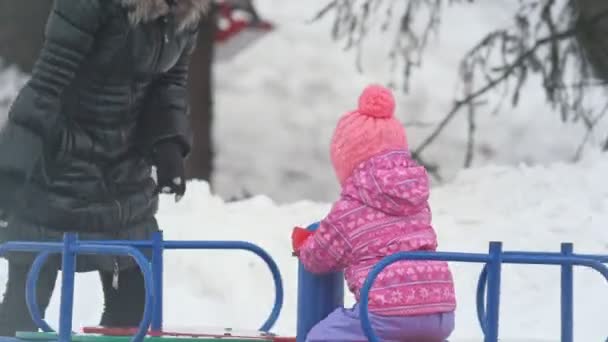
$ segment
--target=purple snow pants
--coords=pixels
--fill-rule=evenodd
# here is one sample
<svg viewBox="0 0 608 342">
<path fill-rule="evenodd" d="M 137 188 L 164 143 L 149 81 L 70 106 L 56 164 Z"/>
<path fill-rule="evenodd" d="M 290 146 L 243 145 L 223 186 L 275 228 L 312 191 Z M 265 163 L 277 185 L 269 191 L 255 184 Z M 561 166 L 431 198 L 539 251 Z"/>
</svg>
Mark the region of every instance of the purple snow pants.
<svg viewBox="0 0 608 342">
<path fill-rule="evenodd" d="M 448 313 L 417 316 L 382 316 L 371 313 L 369 315 L 372 326 L 379 339 L 384 342 L 441 342 L 446 340 L 454 329 L 455 323 L 454 313 Z M 362 330 L 358 304 L 351 309 L 339 308 L 334 311 L 326 318 L 313 327 L 307 336 L 306 342 L 364 342 L 368 340 Z"/>
</svg>

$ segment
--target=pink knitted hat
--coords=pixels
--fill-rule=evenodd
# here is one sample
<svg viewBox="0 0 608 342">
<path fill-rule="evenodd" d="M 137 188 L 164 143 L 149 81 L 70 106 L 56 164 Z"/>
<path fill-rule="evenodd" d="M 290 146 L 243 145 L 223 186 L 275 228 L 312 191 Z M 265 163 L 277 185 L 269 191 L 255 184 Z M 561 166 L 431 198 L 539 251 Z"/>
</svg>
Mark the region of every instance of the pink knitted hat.
<svg viewBox="0 0 608 342">
<path fill-rule="evenodd" d="M 330 155 L 337 177 L 341 184 L 348 178 L 359 164 L 381 152 L 393 149 L 408 149 L 405 130 L 401 123 L 394 117 L 395 101 L 392 92 L 388 89 L 379 85 L 370 85 L 364 90 L 359 99 L 357 110 L 347 113 L 339 120 L 331 142 Z"/>
</svg>

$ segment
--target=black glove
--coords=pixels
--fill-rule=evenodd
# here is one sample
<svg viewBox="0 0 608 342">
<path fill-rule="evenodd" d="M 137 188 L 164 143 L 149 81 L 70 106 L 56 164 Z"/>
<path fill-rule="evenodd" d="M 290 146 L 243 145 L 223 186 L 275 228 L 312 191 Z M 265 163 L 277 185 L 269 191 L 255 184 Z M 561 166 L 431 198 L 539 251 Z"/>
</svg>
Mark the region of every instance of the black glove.
<svg viewBox="0 0 608 342">
<path fill-rule="evenodd" d="M 186 191 L 185 174 L 183 151 L 180 145 L 173 141 L 168 140 L 156 144 L 153 149 L 152 155 L 153 163 L 156 167 L 157 173 L 157 193 L 174 194 L 176 203 L 182 198 Z"/>
</svg>

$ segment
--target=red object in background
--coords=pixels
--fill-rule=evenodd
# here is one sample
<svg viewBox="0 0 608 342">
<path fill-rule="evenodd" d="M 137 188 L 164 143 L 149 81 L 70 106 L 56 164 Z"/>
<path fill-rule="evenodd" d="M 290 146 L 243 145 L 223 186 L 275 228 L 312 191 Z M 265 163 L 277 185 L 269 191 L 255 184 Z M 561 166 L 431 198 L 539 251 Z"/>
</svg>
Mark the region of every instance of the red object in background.
<svg viewBox="0 0 608 342">
<path fill-rule="evenodd" d="M 215 36 L 216 48 L 215 57 L 217 61 L 228 61 L 258 40 L 274 30 L 274 25 L 268 21 L 260 19 L 250 0 L 224 0 L 218 4 L 217 21 L 217 31 Z"/>
<path fill-rule="evenodd" d="M 314 232 L 301 227 L 295 227 L 292 232 L 292 246 L 294 254 L 295 255 L 297 255 L 299 250 L 304 243 L 308 238 L 314 234 Z"/>
</svg>

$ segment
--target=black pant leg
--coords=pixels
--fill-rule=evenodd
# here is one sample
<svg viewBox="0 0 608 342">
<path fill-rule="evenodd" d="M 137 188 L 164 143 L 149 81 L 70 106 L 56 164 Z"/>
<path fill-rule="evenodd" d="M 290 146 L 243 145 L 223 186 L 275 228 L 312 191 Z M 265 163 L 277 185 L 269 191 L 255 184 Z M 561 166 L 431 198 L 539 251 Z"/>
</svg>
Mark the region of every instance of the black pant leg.
<svg viewBox="0 0 608 342">
<path fill-rule="evenodd" d="M 3 301 L 0 305 L 0 336 L 14 336 L 17 331 L 37 331 L 38 329 L 31 317 L 27 308 L 25 298 L 25 289 L 27 276 L 31 265 L 15 263 L 9 261 L 8 274 L 8 279 Z M 37 298 L 39 307 L 43 316 L 49 304 L 54 288 L 58 272 L 57 268 L 51 265 L 46 265 L 41 271 L 37 284 Z"/>
<path fill-rule="evenodd" d="M 108 327 L 134 327 L 138 326 L 142 318 L 145 304 L 145 292 L 144 279 L 142 274 L 138 268 L 132 268 L 120 272 L 118 280 L 118 289 L 113 288 L 113 273 L 100 271 L 100 275 L 103 287 L 105 303 L 100 325 Z"/>
</svg>

